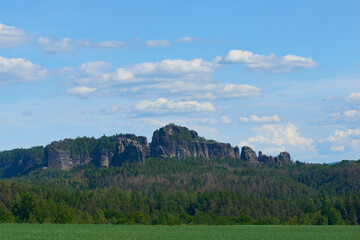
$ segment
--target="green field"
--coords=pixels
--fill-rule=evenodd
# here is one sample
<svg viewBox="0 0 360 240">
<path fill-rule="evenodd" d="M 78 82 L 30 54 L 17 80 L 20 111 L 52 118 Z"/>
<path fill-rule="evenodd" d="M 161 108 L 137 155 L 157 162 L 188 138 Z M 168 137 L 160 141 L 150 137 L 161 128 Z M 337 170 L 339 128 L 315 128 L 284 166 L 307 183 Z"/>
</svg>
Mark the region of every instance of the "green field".
<svg viewBox="0 0 360 240">
<path fill-rule="evenodd" d="M 89 240 L 134 239 L 204 239 L 208 240 L 229 239 L 264 240 L 269 239 L 310 240 L 333 239 L 350 240 L 360 239 L 360 226 L 154 226 L 132 225 L 74 225 L 36 224 L 0 224 L 0 239 L 3 240 L 64 240 L 78 240 L 82 239 Z"/>
</svg>

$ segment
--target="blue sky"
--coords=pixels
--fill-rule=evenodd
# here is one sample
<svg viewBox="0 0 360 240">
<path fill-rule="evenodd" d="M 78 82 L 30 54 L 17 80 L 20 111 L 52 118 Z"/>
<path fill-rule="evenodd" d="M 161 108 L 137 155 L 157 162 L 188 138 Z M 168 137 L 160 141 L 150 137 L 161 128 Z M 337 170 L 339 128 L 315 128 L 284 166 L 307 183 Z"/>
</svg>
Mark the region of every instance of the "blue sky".
<svg viewBox="0 0 360 240">
<path fill-rule="evenodd" d="M 150 142 L 153 130 L 171 122 L 176 123 L 198 131 L 200 135 L 239 146 L 248 145 L 267 154 L 276 155 L 281 151 L 288 150 L 294 159 L 306 162 L 330 162 L 346 159 L 360 159 L 360 62 L 359 1 L 178 1 L 42 1 L 0 0 L 0 150 L 45 145 L 54 140 L 80 136 L 98 136 L 120 133 L 133 133 L 147 136 Z"/>
</svg>

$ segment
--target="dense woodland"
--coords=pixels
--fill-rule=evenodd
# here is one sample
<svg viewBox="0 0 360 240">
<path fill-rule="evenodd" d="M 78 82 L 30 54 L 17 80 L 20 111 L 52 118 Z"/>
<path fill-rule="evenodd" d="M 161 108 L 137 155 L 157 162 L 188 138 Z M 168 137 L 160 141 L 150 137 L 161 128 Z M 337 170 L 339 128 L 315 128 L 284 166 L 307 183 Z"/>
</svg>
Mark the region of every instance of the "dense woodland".
<svg viewBox="0 0 360 240">
<path fill-rule="evenodd" d="M 343 161 L 337 164 L 307 164 L 299 162 L 282 166 L 270 166 L 248 163 L 234 159 L 218 159 L 208 160 L 195 158 L 175 159 L 160 159 L 150 158 L 144 163 L 125 163 L 121 166 L 105 169 L 99 168 L 92 164 L 78 166 L 69 171 L 40 167 L 22 172 L 17 175 L 2 172 L 3 178 L 0 182 L 0 222 L 61 223 L 164 224 L 360 224 L 360 161 Z M 21 167 L 30 157 L 34 162 L 46 149 L 39 147 L 26 150 L 20 149 L 0 153 L 0 164 L 6 165 L 5 159 L 12 159 L 19 162 Z M 73 151 L 83 152 L 89 139 L 84 139 L 76 144 L 67 146 Z M 103 144 L 112 144 L 112 140 L 103 138 Z"/>
</svg>

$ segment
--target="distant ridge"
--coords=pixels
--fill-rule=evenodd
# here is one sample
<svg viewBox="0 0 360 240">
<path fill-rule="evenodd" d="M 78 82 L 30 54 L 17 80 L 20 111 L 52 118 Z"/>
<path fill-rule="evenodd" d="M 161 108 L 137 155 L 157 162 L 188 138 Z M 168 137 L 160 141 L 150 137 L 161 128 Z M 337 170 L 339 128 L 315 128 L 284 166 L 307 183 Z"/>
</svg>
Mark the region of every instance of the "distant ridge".
<svg viewBox="0 0 360 240">
<path fill-rule="evenodd" d="M 230 158 L 255 164 L 276 165 L 292 164 L 291 155 L 287 152 L 282 152 L 276 157 L 264 155 L 261 151 L 257 155 L 250 147 L 246 146 L 242 147 L 241 152 L 238 146 L 233 147 L 228 143 L 223 143 L 212 140 L 208 140 L 199 136 L 197 132 L 188 128 L 174 124 L 169 124 L 153 132 L 151 144 L 145 136 L 136 136 L 132 134 L 120 134 L 108 137 L 104 136 L 98 139 L 85 137 L 74 139 L 66 139 L 59 141 L 54 141 L 45 147 L 38 147 L 27 149 L 16 149 L 9 151 L 4 151 L 0 153 L 0 170 L 5 177 L 15 176 L 19 173 L 27 173 L 37 168 L 44 167 L 55 168 L 63 170 L 70 170 L 75 166 L 92 163 L 101 168 L 108 168 L 112 166 L 120 166 L 125 162 L 137 162 L 144 163 L 148 157 L 157 158 L 179 158 L 192 157 L 206 159 L 217 159 Z"/>
</svg>

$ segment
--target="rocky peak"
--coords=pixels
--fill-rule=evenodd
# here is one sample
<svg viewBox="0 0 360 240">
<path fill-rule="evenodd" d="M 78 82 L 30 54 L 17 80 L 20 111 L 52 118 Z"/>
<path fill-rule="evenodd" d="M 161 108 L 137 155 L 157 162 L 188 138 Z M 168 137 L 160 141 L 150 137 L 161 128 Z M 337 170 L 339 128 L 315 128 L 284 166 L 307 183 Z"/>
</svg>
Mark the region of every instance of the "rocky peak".
<svg viewBox="0 0 360 240">
<path fill-rule="evenodd" d="M 117 139 L 117 142 L 114 157 L 114 161 L 113 159 L 112 165 L 116 166 L 121 164 L 126 161 L 133 162 L 145 162 L 145 158 L 148 156 L 149 152 L 149 146 L 146 137 L 137 137 L 134 135 L 123 135 Z"/>
<path fill-rule="evenodd" d="M 88 153 L 86 152 L 80 155 L 72 153 L 71 151 L 63 147 L 71 140 L 66 139 L 62 141 L 55 141 L 50 144 L 46 147 L 45 154 L 45 158 L 47 161 L 48 167 L 51 167 L 60 169 L 65 170 L 69 170 L 73 167 L 78 165 L 90 163 L 91 159 Z"/>
<path fill-rule="evenodd" d="M 239 156 L 239 150 L 234 148 L 229 144 L 223 143 L 219 143 L 214 141 L 206 140 L 205 138 L 199 137 L 197 132 L 184 127 L 173 124 L 169 124 L 159 129 L 154 132 L 150 146 L 151 150 L 151 156 L 164 158 L 169 157 L 197 157 L 209 159 L 212 158 L 218 158 L 231 157 L 235 158 Z"/>
<path fill-rule="evenodd" d="M 258 159 L 256 155 L 256 152 L 251 148 L 247 146 L 243 146 L 241 150 L 241 154 L 240 159 L 244 161 L 251 162 L 256 162 Z"/>
</svg>

